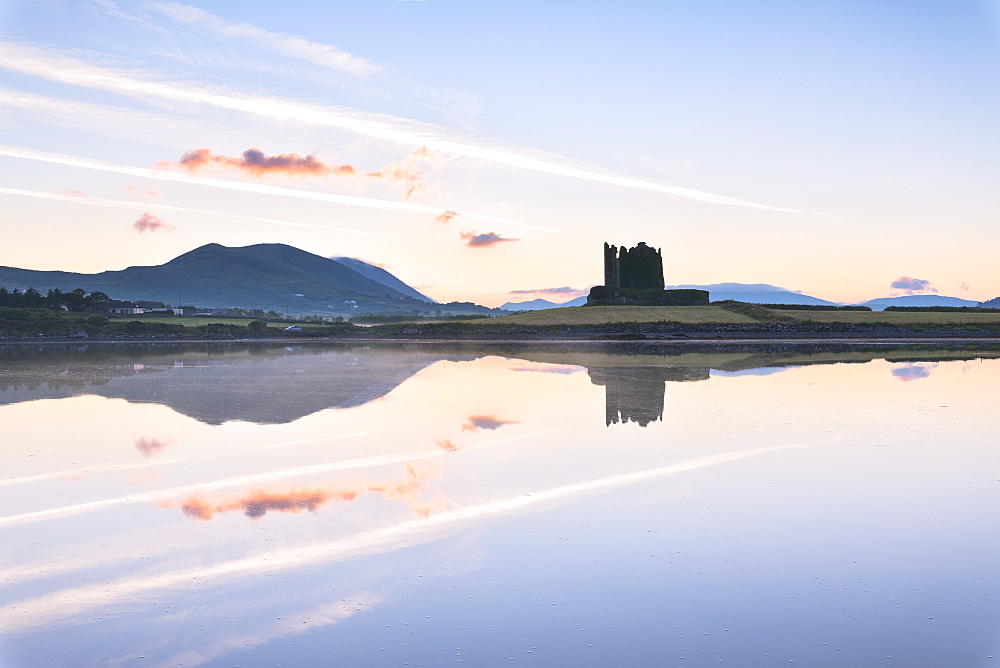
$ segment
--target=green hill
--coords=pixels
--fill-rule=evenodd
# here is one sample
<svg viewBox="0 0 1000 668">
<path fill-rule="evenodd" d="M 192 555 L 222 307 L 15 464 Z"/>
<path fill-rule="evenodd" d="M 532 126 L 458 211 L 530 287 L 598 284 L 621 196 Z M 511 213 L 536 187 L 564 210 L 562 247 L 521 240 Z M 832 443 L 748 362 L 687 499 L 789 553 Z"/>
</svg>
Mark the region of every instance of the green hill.
<svg viewBox="0 0 1000 668">
<path fill-rule="evenodd" d="M 262 244 L 232 248 L 213 243 L 192 250 L 162 265 L 129 267 L 123 270 L 86 274 L 57 271 L 39 271 L 0 266 L 0 285 L 9 289 L 33 287 L 44 293 L 47 289 L 101 291 L 116 299 L 162 301 L 168 303 L 194 304 L 201 307 L 235 307 L 307 314 L 344 314 L 408 312 L 427 309 L 428 304 L 364 276 L 338 262 L 283 244 Z"/>
</svg>

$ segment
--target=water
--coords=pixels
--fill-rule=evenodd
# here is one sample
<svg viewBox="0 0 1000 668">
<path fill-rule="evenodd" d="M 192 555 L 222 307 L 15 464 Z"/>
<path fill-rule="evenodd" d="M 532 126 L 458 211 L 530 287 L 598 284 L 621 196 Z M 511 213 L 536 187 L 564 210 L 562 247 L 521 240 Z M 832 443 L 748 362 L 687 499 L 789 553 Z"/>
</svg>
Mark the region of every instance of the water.
<svg viewBox="0 0 1000 668">
<path fill-rule="evenodd" d="M 999 652 L 1000 460 L 996 412 L 1000 351 L 986 347 L 966 350 L 662 345 L 233 345 L 0 347 L 0 666 L 432 665 L 447 664 L 738 666 L 810 665 L 990 666 Z"/>
</svg>

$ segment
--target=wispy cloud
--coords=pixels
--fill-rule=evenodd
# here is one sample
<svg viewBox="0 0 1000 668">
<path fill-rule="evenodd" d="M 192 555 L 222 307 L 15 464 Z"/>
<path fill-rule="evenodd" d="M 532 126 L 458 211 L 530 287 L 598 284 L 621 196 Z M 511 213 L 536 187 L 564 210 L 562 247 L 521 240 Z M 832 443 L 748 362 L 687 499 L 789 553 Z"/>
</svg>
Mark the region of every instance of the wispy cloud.
<svg viewBox="0 0 1000 668">
<path fill-rule="evenodd" d="M 127 185 L 122 189 L 130 196 L 138 198 L 144 198 L 155 199 L 159 197 L 159 193 L 155 189 L 151 188 L 144 189 L 131 185 Z"/>
<path fill-rule="evenodd" d="M 258 194 L 332 203 L 349 206 L 413 213 L 437 217 L 441 212 L 440 208 L 422 204 L 286 188 L 264 184 L 239 182 L 177 173 L 161 169 L 154 169 L 115 165 L 91 159 L 0 145 L 0 156 L 12 157 L 152 179 L 177 182 Z M 470 219 L 552 232 L 552 230 L 520 222 L 480 214 L 465 212 L 464 216 Z M 378 236 L 393 236 L 378 233 L 340 228 L 328 228 Z M 272 219 L 252 218 L 263 221 L 312 227 L 312 225 L 276 221 Z M 11 194 L 25 194 L 32 191 L 12 192 L 16 189 L 5 189 Z M 139 208 L 151 208 L 147 205 Z"/>
<path fill-rule="evenodd" d="M 549 295 L 574 296 L 579 296 L 587 293 L 589 289 L 578 289 L 565 286 L 560 287 L 555 287 L 535 289 L 515 290 L 508 291 L 508 294 L 523 295 Z"/>
<path fill-rule="evenodd" d="M 359 77 L 371 76 L 383 70 L 366 58 L 353 55 L 332 45 L 313 42 L 298 36 L 274 32 L 246 23 L 233 23 L 199 8 L 175 2 L 161 1 L 148 3 L 146 7 L 175 21 L 186 25 L 204 34 L 226 40 L 243 42 L 260 49 L 310 62 L 316 65 Z"/>
<path fill-rule="evenodd" d="M 206 214 L 231 218 L 256 221 L 284 226 L 318 228 L 354 234 L 384 237 L 392 237 L 393 235 L 346 228 L 342 228 L 242 215 L 223 212 L 167 205 L 162 205 L 92 197 L 76 191 L 60 191 L 55 193 L 0 187 L 0 194 L 20 196 L 68 202 L 87 205 L 136 210 L 149 210 Z M 0 155 L 5 155 L 3 147 L 0 147 Z"/>
<path fill-rule="evenodd" d="M 453 219 L 459 215 L 458 213 L 452 210 L 447 210 L 435 218 L 435 222 L 444 224 L 448 224 Z"/>
<path fill-rule="evenodd" d="M 538 157 L 513 150 L 489 146 L 451 137 L 436 127 L 410 120 L 330 106 L 326 106 L 270 97 L 242 95 L 217 88 L 161 80 L 148 73 L 128 72 L 92 65 L 75 58 L 23 44 L 0 44 L 0 67 L 53 81 L 107 91 L 145 100 L 156 99 L 213 106 L 280 121 L 294 121 L 316 126 L 332 127 L 370 137 L 429 149 L 482 162 L 591 182 L 661 193 L 666 195 L 708 203 L 798 214 L 829 215 L 797 209 L 763 204 L 699 190 L 669 185 L 635 177 L 567 164 L 557 157 Z"/>
<path fill-rule="evenodd" d="M 133 225 L 133 227 L 138 233 L 153 232 L 171 229 L 171 227 L 162 219 L 147 212 L 140 215 Z"/>
<path fill-rule="evenodd" d="M 938 291 L 929 280 L 915 278 L 906 276 L 903 276 L 890 283 L 890 288 L 903 291 L 905 294 L 910 295 L 922 293 L 937 293 Z"/>
<path fill-rule="evenodd" d="M 513 372 L 532 372 L 547 373 L 563 375 L 568 375 L 585 371 L 587 367 L 572 365 L 531 362 L 526 362 L 521 365 L 509 369 Z"/>
<path fill-rule="evenodd" d="M 503 242 L 519 241 L 519 239 L 513 238 L 505 238 L 493 232 L 478 234 L 471 232 L 465 232 L 460 235 L 462 239 L 467 241 L 467 246 L 477 248 L 490 247 Z"/>
</svg>

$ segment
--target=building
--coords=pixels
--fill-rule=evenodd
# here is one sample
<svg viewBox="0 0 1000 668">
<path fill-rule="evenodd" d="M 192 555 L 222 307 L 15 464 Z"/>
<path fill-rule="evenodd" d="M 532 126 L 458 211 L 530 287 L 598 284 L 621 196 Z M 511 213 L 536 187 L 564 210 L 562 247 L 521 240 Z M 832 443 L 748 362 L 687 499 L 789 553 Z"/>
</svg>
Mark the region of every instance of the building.
<svg viewBox="0 0 1000 668">
<path fill-rule="evenodd" d="M 102 305 L 109 313 L 129 315 L 137 315 L 142 313 L 143 309 L 136 304 L 132 302 L 116 300 L 109 300 Z"/>
</svg>

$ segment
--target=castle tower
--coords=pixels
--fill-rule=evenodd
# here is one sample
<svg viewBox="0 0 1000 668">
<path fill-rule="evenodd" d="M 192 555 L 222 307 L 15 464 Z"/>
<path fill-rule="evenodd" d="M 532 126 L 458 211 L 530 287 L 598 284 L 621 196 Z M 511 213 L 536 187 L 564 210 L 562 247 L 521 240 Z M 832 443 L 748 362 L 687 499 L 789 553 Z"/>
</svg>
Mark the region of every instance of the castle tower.
<svg viewBox="0 0 1000 668">
<path fill-rule="evenodd" d="M 624 247 L 620 249 L 613 245 L 604 244 L 604 285 L 611 288 L 664 289 L 664 284 L 661 250 L 650 247 L 640 241 L 637 246 L 631 249 Z"/>
</svg>

